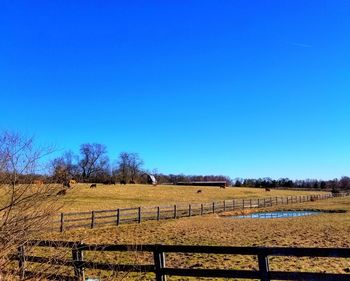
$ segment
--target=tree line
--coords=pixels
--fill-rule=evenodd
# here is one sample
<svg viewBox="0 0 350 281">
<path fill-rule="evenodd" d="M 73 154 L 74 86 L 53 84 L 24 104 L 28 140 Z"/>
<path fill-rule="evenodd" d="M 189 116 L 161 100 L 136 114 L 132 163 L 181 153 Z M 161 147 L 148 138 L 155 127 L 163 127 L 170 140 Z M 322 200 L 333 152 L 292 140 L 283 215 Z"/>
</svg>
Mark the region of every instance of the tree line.
<svg viewBox="0 0 350 281">
<path fill-rule="evenodd" d="M 210 181 L 227 181 L 227 186 L 242 187 L 269 188 L 289 188 L 312 189 L 322 189 L 327 190 L 338 189 L 342 190 L 346 189 L 350 189 L 350 177 L 345 176 L 339 179 L 325 180 L 310 179 L 300 180 L 292 180 L 288 178 L 272 179 L 268 177 L 255 179 L 251 178 L 244 179 L 240 178 L 232 179 L 230 177 L 222 175 L 198 175 L 168 174 L 158 173 L 157 170 L 150 171 L 144 168 L 144 162 L 137 152 L 121 152 L 114 161 L 111 161 L 108 155 L 107 147 L 103 144 L 95 143 L 85 143 L 80 145 L 78 153 L 67 151 L 63 152 L 62 155 L 49 162 L 49 174 L 34 169 L 30 166 L 26 168 L 26 173 L 17 173 L 13 180 L 15 183 L 29 183 L 36 179 L 41 179 L 46 182 L 63 183 L 73 179 L 79 182 L 112 183 L 147 183 L 147 174 L 153 174 L 159 184 L 175 184 L 179 182 Z M 26 138 L 18 134 L 8 132 L 0 134 L 2 150 L 15 148 L 14 143 L 6 143 L 4 139 L 18 139 L 18 142 L 26 140 L 31 146 L 35 146 L 33 138 Z M 55 150 L 49 148 L 45 150 L 39 150 L 40 155 L 49 155 Z M 5 169 L 0 167 L 0 176 L 5 173 Z M 33 162 L 38 163 L 36 155 L 33 155 Z M 20 160 L 15 158 L 14 161 L 20 162 Z"/>
<path fill-rule="evenodd" d="M 112 165 L 107 153 L 107 149 L 105 145 L 96 143 L 88 143 L 80 145 L 79 154 L 76 154 L 71 151 L 64 152 L 61 156 L 55 159 L 51 162 L 51 180 L 60 183 L 73 179 L 80 182 L 114 183 L 116 182 L 131 183 L 142 182 L 146 180 L 143 176 L 144 172 L 143 167 L 144 162 L 137 153 L 121 152 L 116 160 L 116 164 Z"/>
<path fill-rule="evenodd" d="M 268 188 L 291 188 L 308 189 L 339 190 L 345 190 L 350 189 L 350 177 L 344 176 L 339 179 L 325 180 L 310 179 L 300 180 L 292 180 L 288 178 L 282 178 L 277 180 L 269 178 L 249 179 L 242 179 L 238 178 L 234 180 L 234 187 L 245 187 Z"/>
<path fill-rule="evenodd" d="M 206 181 L 226 181 L 228 185 L 232 185 L 232 181 L 228 176 L 206 175 L 187 175 L 181 174 L 177 175 L 173 174 L 168 175 L 159 173 L 155 170 L 151 172 L 143 168 L 144 162 L 138 153 L 130 152 L 121 152 L 115 161 L 110 161 L 107 153 L 107 149 L 105 145 L 96 143 L 81 144 L 78 155 L 70 151 L 64 152 L 61 156 L 53 160 L 51 163 L 50 181 L 62 183 L 70 179 L 74 179 L 80 182 L 113 183 L 121 182 L 124 183 L 147 183 L 147 178 L 146 174 L 151 174 L 155 176 L 159 184 L 175 184 L 179 182 Z"/>
</svg>

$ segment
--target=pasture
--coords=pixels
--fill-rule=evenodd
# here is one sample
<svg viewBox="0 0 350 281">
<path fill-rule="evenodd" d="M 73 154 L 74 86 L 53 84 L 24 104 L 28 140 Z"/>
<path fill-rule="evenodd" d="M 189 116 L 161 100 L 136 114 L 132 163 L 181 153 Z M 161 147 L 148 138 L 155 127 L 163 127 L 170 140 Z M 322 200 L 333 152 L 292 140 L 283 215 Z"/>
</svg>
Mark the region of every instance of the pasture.
<svg viewBox="0 0 350 281">
<path fill-rule="evenodd" d="M 350 247 L 350 198 L 346 197 L 289 205 L 269 207 L 264 210 L 309 210 L 344 211 L 340 213 L 324 213 L 319 215 L 293 218 L 267 219 L 232 219 L 224 216 L 214 215 L 209 215 L 202 217 L 185 218 L 177 220 L 157 221 L 146 222 L 140 225 L 124 225 L 117 227 L 108 227 L 91 230 L 84 230 L 70 231 L 62 234 L 52 233 L 39 238 L 75 241 L 100 244 L 106 243 L 117 244 L 159 244 L 248 246 L 323 247 Z M 239 256 L 184 254 L 168 254 L 167 259 L 167 264 L 178 267 L 191 268 L 256 269 L 256 261 L 254 257 L 246 256 Z M 348 273 L 350 269 L 350 260 L 329 258 L 323 259 L 272 257 L 269 264 L 273 270 L 298 271 L 324 271 L 336 273 Z M 92 253 L 85 258 L 103 261 L 112 261 L 116 259 L 124 261 L 147 263 L 152 257 L 145 255 L 135 255 L 129 256 L 104 253 Z M 127 275 L 124 280 L 153 280 L 153 276 L 141 273 L 137 275 Z M 172 277 L 168 280 L 199 280 L 194 278 L 178 278 Z M 99 272 L 90 272 L 91 275 L 98 276 Z M 120 280 L 105 276 L 106 280 Z"/>
<path fill-rule="evenodd" d="M 195 203 L 200 203 L 232 199 L 257 198 L 281 196 L 292 196 L 317 194 L 323 192 L 315 192 L 283 190 L 272 190 L 267 193 L 264 189 L 256 188 L 230 188 L 222 189 L 218 187 L 184 186 L 162 185 L 155 186 L 145 185 L 107 185 L 97 184 L 97 188 L 90 188 L 90 184 L 75 184 L 72 189 L 67 190 L 67 194 L 58 200 L 63 204 L 62 212 L 75 212 L 112 209 L 129 207 L 150 206 L 166 206 L 184 203 L 188 204 Z M 198 189 L 202 192 L 197 193 Z"/>
</svg>

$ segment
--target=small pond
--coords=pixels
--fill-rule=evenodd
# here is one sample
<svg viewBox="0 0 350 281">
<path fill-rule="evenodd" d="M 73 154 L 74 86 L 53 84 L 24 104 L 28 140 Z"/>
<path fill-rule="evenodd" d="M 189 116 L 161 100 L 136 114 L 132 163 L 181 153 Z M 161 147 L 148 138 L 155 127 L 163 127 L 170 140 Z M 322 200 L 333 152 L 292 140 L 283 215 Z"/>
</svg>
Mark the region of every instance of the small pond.
<svg viewBox="0 0 350 281">
<path fill-rule="evenodd" d="M 248 218 L 269 219 L 274 218 L 282 218 L 297 217 L 304 216 L 317 215 L 322 213 L 323 212 L 315 211 L 276 211 L 274 212 L 270 212 L 252 213 L 247 215 L 233 216 L 229 217 L 232 218 L 241 218 L 239 219 Z"/>
</svg>

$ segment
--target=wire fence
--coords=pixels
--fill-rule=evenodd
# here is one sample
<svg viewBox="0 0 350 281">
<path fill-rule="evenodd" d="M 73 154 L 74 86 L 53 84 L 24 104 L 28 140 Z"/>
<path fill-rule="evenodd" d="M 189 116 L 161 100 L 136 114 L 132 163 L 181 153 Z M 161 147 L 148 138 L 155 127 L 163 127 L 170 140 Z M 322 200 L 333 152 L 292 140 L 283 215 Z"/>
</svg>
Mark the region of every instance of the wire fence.
<svg viewBox="0 0 350 281">
<path fill-rule="evenodd" d="M 49 230 L 62 232 L 77 228 L 94 228 L 105 225 L 117 225 L 135 223 L 140 223 L 145 221 L 173 219 L 226 212 L 231 211 L 250 209 L 255 209 L 269 207 L 276 205 L 284 205 L 321 200 L 337 197 L 349 196 L 349 193 L 334 194 L 328 193 L 326 194 L 304 195 L 296 196 L 272 197 L 249 199 L 239 199 L 225 200 L 206 203 L 183 204 L 179 204 L 164 206 L 138 207 L 132 208 L 119 208 L 111 210 L 100 210 L 85 212 L 79 212 L 61 213 L 59 218 L 54 219 L 53 223 Z"/>
</svg>

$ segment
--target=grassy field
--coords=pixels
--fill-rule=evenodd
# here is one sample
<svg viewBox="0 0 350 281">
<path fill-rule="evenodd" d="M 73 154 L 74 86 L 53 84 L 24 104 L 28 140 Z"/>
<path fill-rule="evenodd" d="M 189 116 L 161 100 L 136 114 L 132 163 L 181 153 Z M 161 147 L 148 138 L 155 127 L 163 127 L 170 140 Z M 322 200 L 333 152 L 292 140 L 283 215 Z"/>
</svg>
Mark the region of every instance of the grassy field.
<svg viewBox="0 0 350 281">
<path fill-rule="evenodd" d="M 305 195 L 318 193 L 313 192 L 282 190 L 271 190 L 271 192 L 267 192 L 263 189 L 253 188 L 231 188 L 221 189 L 218 187 L 179 186 L 163 185 L 156 186 L 144 185 L 98 185 L 96 189 L 89 188 L 90 184 L 77 184 L 63 196 L 60 200 L 63 204 L 63 211 L 68 212 L 72 212 L 98 210 L 113 209 L 127 207 L 150 206 L 166 206 L 174 204 L 187 203 L 196 203 L 211 202 L 217 200 L 245 198 L 259 198 L 271 196 Z M 203 191 L 197 194 L 198 189 Z"/>
<path fill-rule="evenodd" d="M 234 219 L 222 216 L 214 215 L 156 222 L 146 222 L 140 225 L 125 225 L 117 227 L 109 227 L 92 230 L 82 230 L 67 232 L 63 234 L 50 234 L 44 238 L 75 241 L 82 241 L 88 243 L 111 243 L 152 244 L 156 243 L 194 245 L 262 246 L 323 247 L 350 247 L 350 198 L 336 198 L 327 200 L 297 204 L 271 207 L 265 210 L 316 210 L 324 210 L 328 211 L 341 210 L 347 212 L 341 213 L 325 213 L 320 215 L 294 218 L 264 219 Z M 246 269 L 257 269 L 257 263 L 256 258 L 252 257 L 216 255 L 175 255 L 169 254 L 167 258 L 167 264 L 171 266 L 197 268 L 223 268 Z M 271 270 L 302 271 L 322 271 L 342 273 L 350 271 L 350 259 L 312 259 L 304 258 L 300 259 L 275 257 L 270 259 Z M 108 254 L 90 254 L 85 258 L 104 261 L 112 261 L 116 259 L 135 262 L 151 262 L 152 257 L 145 255 L 136 257 L 115 256 Z M 129 275 L 123 280 L 153 280 L 151 275 L 140 274 L 136 276 Z M 169 280 L 200 280 L 196 279 L 171 277 Z M 253 191 L 247 196 L 259 196 L 259 191 Z M 220 190 L 216 192 L 233 192 L 229 195 L 234 194 L 235 189 L 231 190 Z M 102 280 L 120 280 L 106 277 Z M 239 190 L 244 197 L 244 190 Z M 97 275 L 95 271 L 92 275 Z"/>
</svg>

